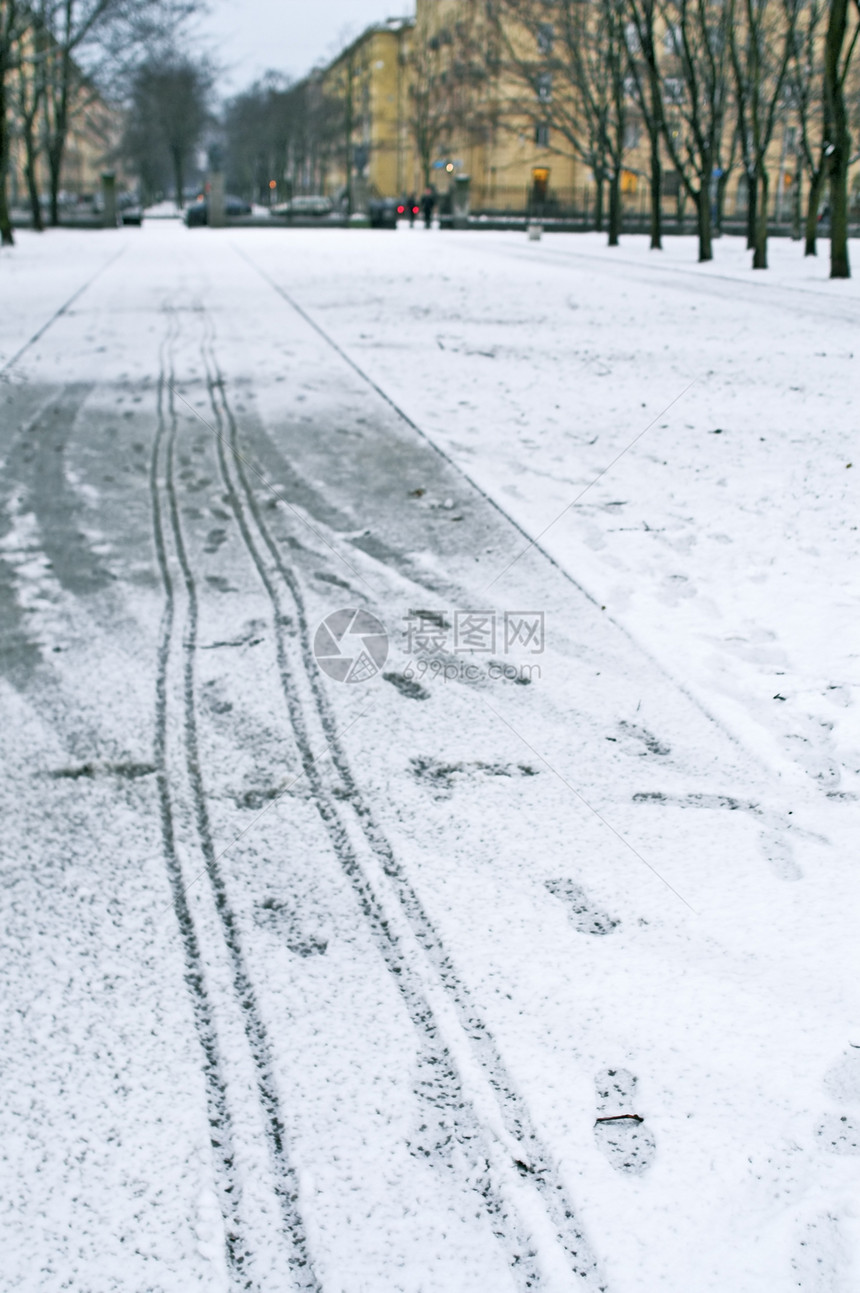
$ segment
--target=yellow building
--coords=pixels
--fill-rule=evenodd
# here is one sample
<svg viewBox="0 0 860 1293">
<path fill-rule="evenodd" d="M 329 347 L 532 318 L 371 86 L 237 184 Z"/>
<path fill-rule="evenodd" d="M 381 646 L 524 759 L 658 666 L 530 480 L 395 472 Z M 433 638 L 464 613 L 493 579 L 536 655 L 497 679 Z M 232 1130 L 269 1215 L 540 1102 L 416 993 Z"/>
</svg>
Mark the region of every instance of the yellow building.
<svg viewBox="0 0 860 1293">
<path fill-rule="evenodd" d="M 411 149 L 406 108 L 407 98 L 408 54 L 413 23 L 408 19 L 392 19 L 368 28 L 319 74 L 319 85 L 330 107 L 327 119 L 332 138 L 326 186 L 331 194 L 347 193 L 351 210 L 364 210 L 369 197 L 400 196 L 405 190 L 411 174 Z"/>
<path fill-rule="evenodd" d="M 420 192 L 429 182 L 443 198 L 461 176 L 468 175 L 473 212 L 572 211 L 592 219 L 600 202 L 605 216 L 609 182 L 600 193 L 587 149 L 574 147 L 559 124 L 565 120 L 582 143 L 588 132 L 577 125 L 574 91 L 555 8 L 540 1 L 509 9 L 475 0 L 416 0 L 415 20 L 395 19 L 370 27 L 317 76 L 329 106 L 327 120 L 337 142 L 327 148 L 326 190 L 334 195 L 348 191 L 352 210 L 362 210 L 370 196 L 400 196 Z M 623 161 L 620 176 L 620 202 L 629 228 L 634 217 L 647 224 L 650 198 L 649 138 L 630 83 L 624 97 Z M 768 152 L 771 209 L 778 219 L 788 220 L 797 201 L 797 127 L 788 108 L 782 110 Z M 742 219 L 746 210 L 746 187 L 734 123 L 728 114 L 712 187 L 726 217 Z M 664 215 L 686 212 L 690 221 L 696 217 L 665 144 L 661 146 Z M 664 33 L 660 49 L 669 127 L 679 112 L 669 95 L 676 76 L 673 52 Z M 587 4 L 580 9 L 585 37 L 594 40 L 598 64 L 605 53 L 599 15 L 607 10 Z"/>
<path fill-rule="evenodd" d="M 514 122 L 513 90 L 492 68 L 493 29 L 483 7 L 470 0 L 417 0 L 415 19 L 392 19 L 368 28 L 313 79 L 327 101 L 325 189 L 333 197 L 349 192 L 351 210 L 363 210 L 369 197 L 419 194 L 429 182 L 444 195 L 457 173 L 471 176 L 472 206 L 522 210 L 536 183 L 569 192 L 586 182 L 581 164 L 549 147 L 546 131 L 525 117 Z"/>
<path fill-rule="evenodd" d="M 83 198 L 92 198 L 100 192 L 102 172 L 107 169 L 115 171 L 119 182 L 123 182 L 122 168 L 117 161 L 117 152 L 122 132 L 123 120 L 121 110 L 109 104 L 82 75 L 73 89 L 68 128 L 60 178 L 60 190 L 65 203 L 73 204 Z M 26 177 L 26 151 L 20 123 L 16 121 L 13 98 L 12 131 L 10 154 L 10 206 L 24 208 L 29 206 Z M 46 200 L 50 187 L 48 164 L 43 150 L 36 157 L 36 181 L 39 194 Z M 34 138 L 39 139 L 42 132 L 41 120 L 38 116 L 34 125 Z"/>
<path fill-rule="evenodd" d="M 551 189 L 572 192 L 584 179 L 580 162 L 559 152 L 537 105 L 537 111 L 523 111 L 523 90 L 506 72 L 506 53 L 486 6 L 473 4 L 470 0 L 417 0 L 410 88 L 413 135 L 420 133 L 422 122 L 433 143 L 429 177 L 436 187 L 446 187 L 445 174 L 469 174 L 472 206 L 477 209 L 522 210 L 537 192 L 546 196 Z M 415 157 L 418 170 L 425 171 L 420 157 Z M 522 32 L 511 38 L 523 40 Z"/>
</svg>

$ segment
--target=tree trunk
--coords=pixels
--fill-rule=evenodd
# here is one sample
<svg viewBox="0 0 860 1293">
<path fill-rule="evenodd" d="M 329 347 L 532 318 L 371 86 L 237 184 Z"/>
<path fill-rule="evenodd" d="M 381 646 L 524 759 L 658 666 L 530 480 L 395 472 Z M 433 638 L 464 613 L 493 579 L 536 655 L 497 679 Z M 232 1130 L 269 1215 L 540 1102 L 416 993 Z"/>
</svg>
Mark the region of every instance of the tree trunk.
<svg viewBox="0 0 860 1293">
<path fill-rule="evenodd" d="M 711 261 L 713 257 L 711 223 L 711 207 L 708 181 L 705 178 L 696 197 L 698 224 L 699 252 L 699 263 Z"/>
<path fill-rule="evenodd" d="M 44 228 L 36 172 L 36 149 L 34 137 L 32 120 L 24 120 L 23 129 L 25 148 L 25 168 L 32 222 L 32 226 L 35 231 L 42 232 Z"/>
<path fill-rule="evenodd" d="M 609 183 L 609 212 L 608 235 L 608 245 L 612 247 L 618 246 L 622 222 L 622 209 L 620 185 L 621 181 L 621 168 L 617 167 L 610 178 Z"/>
<path fill-rule="evenodd" d="M 354 128 L 353 101 L 353 64 L 351 56 L 347 62 L 346 76 L 347 76 L 344 107 L 345 111 L 344 127 L 345 139 L 345 174 L 347 215 L 351 216 L 353 212 L 353 132 Z M 426 145 L 425 188 L 429 187 L 430 157 L 430 145 Z"/>
<path fill-rule="evenodd" d="M 49 222 L 52 227 L 58 227 L 60 222 L 59 203 L 60 182 L 65 138 L 61 137 L 54 142 L 48 151 L 48 155 L 50 190 L 50 199 Z"/>
<path fill-rule="evenodd" d="M 808 200 L 805 230 L 805 256 L 817 256 L 817 247 L 818 217 L 821 197 L 826 176 L 826 162 L 824 158 L 818 168 L 812 176 Z"/>
<path fill-rule="evenodd" d="M 660 134 L 659 130 L 650 132 L 651 166 L 650 223 L 650 249 L 662 249 L 662 166 L 660 158 Z"/>
<path fill-rule="evenodd" d="M 0 65 L 0 245 L 14 245 L 14 238 L 9 209 L 7 181 L 9 166 L 9 126 L 7 112 L 6 94 L 7 84 L 6 79 L 7 71 L 5 66 Z"/>
<path fill-rule="evenodd" d="M 174 147 L 171 151 L 172 156 L 174 184 L 175 188 L 175 202 L 178 209 L 183 211 L 184 203 L 184 175 L 183 158 L 180 150 Z"/>
<path fill-rule="evenodd" d="M 748 168 L 745 170 L 746 180 L 747 202 L 747 250 L 754 250 L 756 241 L 758 191 L 755 173 Z"/>
<path fill-rule="evenodd" d="M 716 194 L 714 216 L 714 235 L 717 237 L 722 237 L 725 203 L 728 184 L 728 173 L 724 172 L 717 178 L 716 189 Z"/>
<path fill-rule="evenodd" d="M 824 73 L 825 128 L 829 145 L 830 227 L 830 278 L 850 278 L 850 269 L 848 249 L 848 173 L 850 158 L 850 144 L 841 63 L 847 23 L 847 0 L 831 0 L 825 48 Z"/>
<path fill-rule="evenodd" d="M 791 237 L 793 241 L 799 241 L 801 237 L 802 213 L 802 180 L 803 170 L 799 151 L 795 159 L 794 185 L 791 197 L 792 201 L 792 218 Z"/>
<path fill-rule="evenodd" d="M 837 149 L 830 170 L 830 278 L 847 278 L 851 277 L 848 247 L 848 173 L 849 151 L 847 146 Z"/>
<path fill-rule="evenodd" d="M 55 227 L 59 225 L 59 198 L 61 178 L 69 127 L 69 98 L 71 91 L 74 68 L 70 47 L 61 47 L 59 62 L 49 74 L 49 86 L 47 94 L 52 110 L 51 114 L 53 127 L 47 149 L 50 180 L 50 224 Z"/>
<path fill-rule="evenodd" d="M 767 269 L 768 206 L 769 186 L 769 179 L 766 167 L 762 160 L 757 181 L 757 193 L 756 206 L 757 210 L 752 269 Z"/>
<path fill-rule="evenodd" d="M 604 220 L 604 182 L 602 177 L 596 177 L 595 213 L 594 224 L 595 229 L 599 232 L 603 232 Z"/>
</svg>

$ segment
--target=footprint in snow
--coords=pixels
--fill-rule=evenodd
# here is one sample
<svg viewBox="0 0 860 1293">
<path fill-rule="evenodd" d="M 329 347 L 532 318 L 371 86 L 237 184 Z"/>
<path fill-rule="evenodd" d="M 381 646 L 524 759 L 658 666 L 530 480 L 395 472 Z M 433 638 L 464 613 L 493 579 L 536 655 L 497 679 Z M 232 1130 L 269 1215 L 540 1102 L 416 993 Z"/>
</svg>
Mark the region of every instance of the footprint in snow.
<svg viewBox="0 0 860 1293">
<path fill-rule="evenodd" d="M 644 1124 L 643 1118 L 635 1112 L 633 1100 L 638 1079 L 625 1068 L 603 1070 L 595 1076 L 597 1099 L 597 1118 L 595 1124 L 595 1137 L 598 1147 L 614 1169 L 628 1175 L 642 1175 L 652 1164 L 656 1151 L 656 1142 L 650 1130 Z"/>
<path fill-rule="evenodd" d="M 787 732 L 783 738 L 783 745 L 789 754 L 803 769 L 809 777 L 820 784 L 833 789 L 839 785 L 841 778 L 840 770 L 832 752 L 832 739 L 829 735 L 833 728 L 833 723 L 815 720 L 806 720 L 806 732 Z"/>
<path fill-rule="evenodd" d="M 220 576 L 206 576 L 206 582 L 217 591 L 221 593 L 237 592 L 236 588 L 232 586 L 227 578 L 219 575 Z"/>
<path fill-rule="evenodd" d="M 638 755 L 654 755 L 662 757 L 668 756 L 671 752 L 670 746 L 659 739 L 645 727 L 622 720 L 616 725 L 623 738 L 627 738 L 629 746 L 635 749 L 634 742 L 639 743 L 642 748 L 637 750 Z"/>
<path fill-rule="evenodd" d="M 850 1263 L 850 1256 L 836 1216 L 829 1213 L 823 1213 L 805 1222 L 791 1259 L 791 1264 L 794 1281 L 793 1287 L 807 1293 L 848 1293 L 852 1286 L 842 1277 Z"/>
<path fill-rule="evenodd" d="M 860 1156 L 860 1117 L 844 1112 L 845 1104 L 860 1109 L 860 1046 L 852 1046 L 826 1073 L 823 1082 L 824 1088 L 832 1099 L 844 1107 L 840 1110 L 827 1112 L 816 1127 L 815 1133 L 823 1149 L 827 1152 L 842 1156 Z"/>
<path fill-rule="evenodd" d="M 827 1113 L 816 1128 L 816 1135 L 825 1150 L 830 1153 L 842 1156 L 860 1156 L 860 1119 L 844 1114 Z"/>
<path fill-rule="evenodd" d="M 414 679 L 410 679 L 401 673 L 390 671 L 383 673 L 383 679 L 395 687 L 406 698 L 417 700 L 425 700 L 430 698 L 430 692 Z"/>
<path fill-rule="evenodd" d="M 608 935 L 619 923 L 592 903 L 582 888 L 572 881 L 564 879 L 545 880 L 545 887 L 552 895 L 564 903 L 574 927 L 581 933 L 597 935 Z"/>
<path fill-rule="evenodd" d="M 860 1106 L 860 1045 L 853 1045 L 825 1074 L 823 1084 L 829 1095 L 836 1100 Z"/>
<path fill-rule="evenodd" d="M 795 881 L 802 878 L 803 872 L 795 860 L 792 846 L 785 836 L 784 831 L 777 832 L 765 830 L 760 833 L 760 847 L 765 858 L 776 876 L 785 881 Z"/>
<path fill-rule="evenodd" d="M 269 929 L 283 940 L 289 951 L 303 958 L 325 954 L 328 944 L 328 938 L 324 937 L 321 930 L 310 926 L 300 920 L 293 907 L 270 896 L 260 902 L 255 903 L 254 920 L 258 926 Z"/>
</svg>

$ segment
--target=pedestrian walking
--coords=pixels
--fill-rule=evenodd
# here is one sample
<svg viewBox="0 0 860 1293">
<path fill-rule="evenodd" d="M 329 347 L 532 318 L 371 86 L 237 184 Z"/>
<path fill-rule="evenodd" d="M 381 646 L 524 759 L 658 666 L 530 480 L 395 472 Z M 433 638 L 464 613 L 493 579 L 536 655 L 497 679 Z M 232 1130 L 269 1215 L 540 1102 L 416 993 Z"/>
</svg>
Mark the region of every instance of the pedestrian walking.
<svg viewBox="0 0 860 1293">
<path fill-rule="evenodd" d="M 414 192 L 408 196 L 406 201 L 407 211 L 409 220 L 410 228 L 414 227 L 415 217 L 419 210 L 417 198 Z"/>
<path fill-rule="evenodd" d="M 424 218 L 425 226 L 427 229 L 431 228 L 433 212 L 436 201 L 436 194 L 432 187 L 428 186 L 424 191 L 421 202 Z"/>
</svg>

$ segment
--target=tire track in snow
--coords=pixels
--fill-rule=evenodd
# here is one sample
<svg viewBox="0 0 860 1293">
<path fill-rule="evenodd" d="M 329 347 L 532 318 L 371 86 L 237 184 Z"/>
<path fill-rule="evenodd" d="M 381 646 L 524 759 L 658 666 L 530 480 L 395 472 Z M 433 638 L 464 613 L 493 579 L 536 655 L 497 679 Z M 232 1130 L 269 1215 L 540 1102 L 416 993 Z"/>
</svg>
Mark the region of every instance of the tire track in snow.
<svg viewBox="0 0 860 1293">
<path fill-rule="evenodd" d="M 253 1064 L 258 1099 L 262 1113 L 277 1198 L 290 1248 L 288 1260 L 297 1287 L 310 1293 L 319 1293 L 320 1288 L 309 1257 L 304 1225 L 297 1206 L 298 1182 L 287 1153 L 285 1130 L 271 1061 L 268 1037 L 245 961 L 238 928 L 214 846 L 199 755 L 195 693 L 195 673 L 199 609 L 197 591 L 182 532 L 174 478 L 174 456 L 176 429 L 172 371 L 166 377 L 163 366 L 159 381 L 159 426 L 152 459 L 151 482 L 157 551 L 166 597 L 158 676 L 158 766 L 165 848 L 177 914 L 182 913 L 181 927 L 195 959 L 195 991 L 205 999 L 201 958 L 175 847 L 171 801 L 166 769 L 167 671 L 175 614 L 176 600 L 167 559 L 162 508 L 158 493 L 158 449 L 164 441 L 164 483 L 173 547 L 185 589 L 186 615 L 182 638 L 183 734 L 186 773 L 190 787 L 192 814 L 230 966 L 232 985 Z M 237 1252 L 239 1228 L 235 1202 L 227 1197 L 236 1189 L 233 1137 L 211 1006 L 206 1000 L 205 1028 L 200 1029 L 207 1058 L 207 1070 L 216 1078 L 218 1127 L 223 1127 L 231 1145 L 221 1155 L 221 1175 L 230 1181 L 220 1190 L 228 1235 L 228 1258 L 237 1274 L 248 1254 Z M 168 417 L 164 417 L 163 400 L 165 386 L 169 390 Z"/>
<path fill-rule="evenodd" d="M 458 1064 L 443 1041 L 437 1016 L 421 985 L 421 971 L 409 962 L 354 845 L 344 818 L 350 814 L 390 886 L 397 905 L 452 1005 L 466 1047 L 482 1073 L 503 1130 L 502 1138 L 486 1125 L 459 1079 L 456 1098 L 447 1112 L 459 1126 L 459 1140 L 502 1141 L 505 1162 L 491 1149 L 487 1157 L 487 1174 L 479 1189 L 494 1225 L 504 1216 L 503 1191 L 492 1183 L 493 1169 L 516 1178 L 520 1189 L 532 1186 L 566 1256 L 568 1269 L 585 1281 L 580 1287 L 603 1288 L 594 1257 L 581 1230 L 552 1155 L 542 1143 L 525 1102 L 514 1086 L 493 1036 L 477 1012 L 427 912 L 355 782 L 312 652 L 303 594 L 297 576 L 285 562 L 257 503 L 238 444 L 238 427 L 226 394 L 225 382 L 210 341 L 203 346 L 222 480 L 246 547 L 273 606 L 279 675 L 305 774 L 339 862 L 351 883 L 379 950 L 422 1040 L 436 1053 L 439 1065 L 456 1073 Z M 342 787 L 335 800 L 314 757 L 305 706 L 288 659 L 280 595 L 272 573 L 291 601 L 297 622 L 302 677 L 310 693 L 312 717 L 321 728 Z M 511 1268 L 523 1287 L 532 1288 L 542 1282 L 540 1268 L 526 1269 L 520 1238 L 495 1230 L 509 1251 Z"/>
<path fill-rule="evenodd" d="M 212 1008 L 206 988 L 202 954 L 188 901 L 176 845 L 173 808 L 167 770 L 167 670 L 173 642 L 176 611 L 173 583 L 167 558 L 162 507 L 158 485 L 159 462 L 167 432 L 164 408 L 165 378 L 163 361 L 158 383 L 157 427 L 151 456 L 149 478 L 155 550 L 164 593 L 157 657 L 154 752 L 163 850 L 174 911 L 180 933 L 185 964 L 185 978 L 191 997 L 195 1025 L 204 1056 L 204 1074 L 211 1145 L 220 1206 L 224 1222 L 227 1265 L 234 1283 L 240 1280 L 244 1257 L 241 1251 L 233 1169 L 234 1154 L 232 1121 L 226 1102 L 226 1090 Z"/>
</svg>

